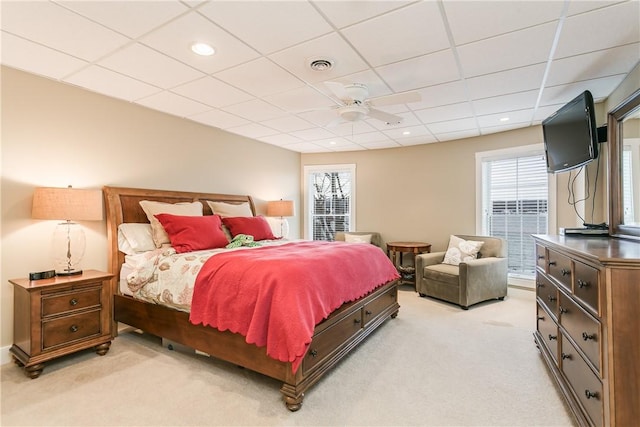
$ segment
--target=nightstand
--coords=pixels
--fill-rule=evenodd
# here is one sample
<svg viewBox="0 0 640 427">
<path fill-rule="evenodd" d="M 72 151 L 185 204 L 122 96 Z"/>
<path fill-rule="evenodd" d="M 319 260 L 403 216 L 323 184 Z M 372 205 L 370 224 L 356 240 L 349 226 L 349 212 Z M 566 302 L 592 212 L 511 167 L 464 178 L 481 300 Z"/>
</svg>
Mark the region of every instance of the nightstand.
<svg viewBox="0 0 640 427">
<path fill-rule="evenodd" d="M 25 374 L 31 378 L 36 378 L 42 373 L 45 362 L 67 354 L 93 347 L 100 356 L 107 353 L 111 344 L 111 307 L 110 282 L 111 274 L 95 270 L 85 270 L 82 274 L 70 276 L 57 276 L 53 278 L 31 281 L 25 278 L 8 280 L 14 287 L 14 343 L 9 351 L 13 356 L 15 363 L 25 368 Z"/>
<path fill-rule="evenodd" d="M 401 275 L 400 284 L 409 284 L 416 288 L 415 267 L 415 258 L 413 266 L 403 266 L 403 253 L 412 253 L 414 257 L 415 255 L 431 251 L 431 244 L 424 242 L 387 242 L 387 253 Z"/>
</svg>

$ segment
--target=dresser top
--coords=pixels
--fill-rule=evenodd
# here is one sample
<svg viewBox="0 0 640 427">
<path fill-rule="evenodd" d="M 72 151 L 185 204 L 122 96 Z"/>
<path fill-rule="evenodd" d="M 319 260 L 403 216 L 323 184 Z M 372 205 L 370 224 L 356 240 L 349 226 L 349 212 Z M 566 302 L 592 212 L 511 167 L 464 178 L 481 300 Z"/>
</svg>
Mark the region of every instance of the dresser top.
<svg viewBox="0 0 640 427">
<path fill-rule="evenodd" d="M 533 235 L 534 239 L 551 245 L 560 247 L 587 258 L 595 259 L 603 265 L 612 264 L 636 264 L 640 263 L 640 242 L 631 240 L 616 238 L 596 236 L 595 237 L 587 236 L 544 235 L 543 235 Z"/>
</svg>

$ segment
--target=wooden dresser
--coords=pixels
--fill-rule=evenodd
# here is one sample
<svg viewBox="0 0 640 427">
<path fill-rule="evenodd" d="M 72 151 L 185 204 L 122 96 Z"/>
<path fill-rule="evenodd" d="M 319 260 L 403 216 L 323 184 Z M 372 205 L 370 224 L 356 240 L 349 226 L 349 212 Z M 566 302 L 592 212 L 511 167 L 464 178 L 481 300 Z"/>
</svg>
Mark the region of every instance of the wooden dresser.
<svg viewBox="0 0 640 427">
<path fill-rule="evenodd" d="M 640 417 L 640 241 L 602 237 L 535 235 L 537 263 L 536 279 L 537 293 L 537 328 L 534 339 L 553 377 L 580 425 L 589 426 L 636 426 Z"/>
</svg>

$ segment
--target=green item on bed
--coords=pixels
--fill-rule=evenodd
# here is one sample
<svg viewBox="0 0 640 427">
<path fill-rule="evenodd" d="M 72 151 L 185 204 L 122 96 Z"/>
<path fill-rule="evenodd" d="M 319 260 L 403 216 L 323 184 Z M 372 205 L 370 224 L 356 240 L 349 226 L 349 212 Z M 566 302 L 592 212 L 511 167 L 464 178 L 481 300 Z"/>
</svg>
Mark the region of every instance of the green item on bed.
<svg viewBox="0 0 640 427">
<path fill-rule="evenodd" d="M 232 240 L 225 248 L 237 248 L 243 246 L 252 247 L 257 246 L 261 246 L 261 244 L 254 241 L 254 237 L 252 235 L 238 234 Z"/>
</svg>

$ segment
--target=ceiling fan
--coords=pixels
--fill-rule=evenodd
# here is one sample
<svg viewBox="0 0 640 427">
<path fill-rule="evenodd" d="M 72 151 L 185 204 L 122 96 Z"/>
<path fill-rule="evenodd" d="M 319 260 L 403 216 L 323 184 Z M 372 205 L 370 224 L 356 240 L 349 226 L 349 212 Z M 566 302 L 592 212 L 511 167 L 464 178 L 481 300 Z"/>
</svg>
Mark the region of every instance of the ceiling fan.
<svg viewBox="0 0 640 427">
<path fill-rule="evenodd" d="M 416 102 L 421 100 L 421 95 L 414 91 L 370 98 L 368 88 L 365 84 L 359 83 L 344 84 L 336 82 L 326 82 L 324 83 L 338 100 L 340 105 L 337 107 L 330 107 L 338 112 L 339 117 L 328 125 L 331 125 L 342 120 L 353 122 L 369 117 L 382 121 L 389 125 L 395 125 L 399 124 L 403 121 L 402 117 L 379 110 L 374 107 Z"/>
</svg>

